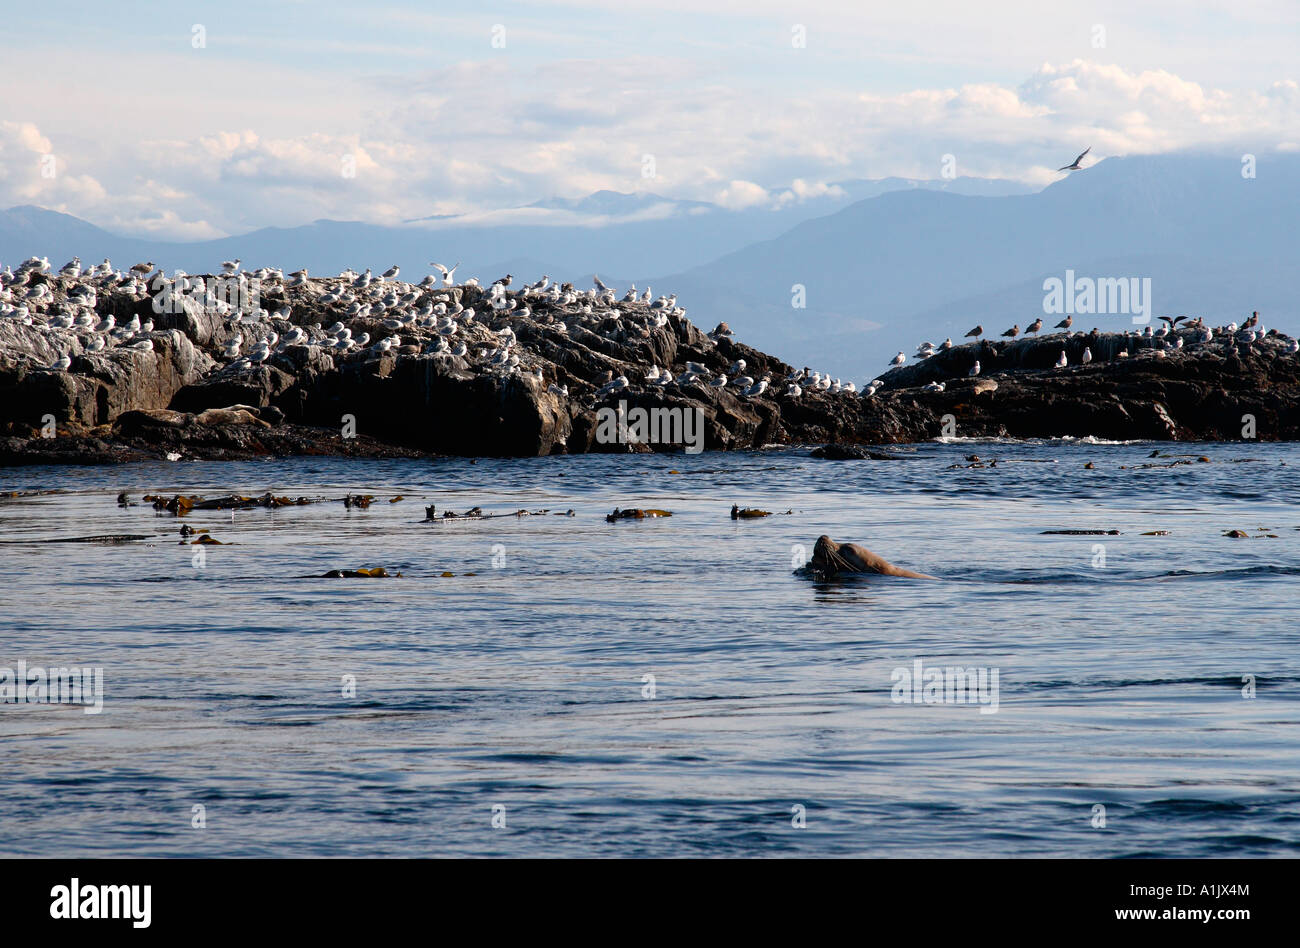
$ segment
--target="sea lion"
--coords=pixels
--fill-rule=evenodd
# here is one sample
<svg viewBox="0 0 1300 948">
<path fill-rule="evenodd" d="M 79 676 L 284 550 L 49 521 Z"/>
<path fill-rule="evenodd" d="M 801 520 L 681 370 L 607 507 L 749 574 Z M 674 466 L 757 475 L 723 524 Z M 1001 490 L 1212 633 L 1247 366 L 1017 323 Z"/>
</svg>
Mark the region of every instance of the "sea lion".
<svg viewBox="0 0 1300 948">
<path fill-rule="evenodd" d="M 870 573 L 911 578 L 932 579 L 936 577 L 903 569 L 894 565 L 860 545 L 852 543 L 838 543 L 825 535 L 817 538 L 810 566 L 815 570 L 829 576 L 842 572 L 853 573 Z"/>
<path fill-rule="evenodd" d="M 211 408 L 195 415 L 195 420 L 199 425 L 208 426 L 237 425 L 252 425 L 267 428 L 271 427 L 268 423 L 257 417 L 249 411 L 241 408 L 237 409 L 231 409 Z"/>
</svg>

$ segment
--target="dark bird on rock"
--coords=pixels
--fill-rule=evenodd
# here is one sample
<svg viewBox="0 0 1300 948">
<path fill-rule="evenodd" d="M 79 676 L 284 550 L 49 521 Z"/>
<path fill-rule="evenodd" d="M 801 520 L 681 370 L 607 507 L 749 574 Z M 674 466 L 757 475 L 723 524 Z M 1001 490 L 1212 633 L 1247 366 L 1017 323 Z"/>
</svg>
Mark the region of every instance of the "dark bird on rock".
<svg viewBox="0 0 1300 948">
<path fill-rule="evenodd" d="M 978 325 L 972 329 L 972 330 L 965 334 L 965 338 L 973 337 L 979 339 L 983 334 L 983 329 L 982 325 Z"/>
<path fill-rule="evenodd" d="M 1072 326 L 1072 316 L 1067 316 L 1066 318 L 1056 324 L 1055 328 L 1067 330 Z"/>
<path fill-rule="evenodd" d="M 1038 332 L 1042 329 L 1043 322 L 1041 318 L 1039 318 L 1024 331 L 1028 334 L 1033 334 Z"/>
<path fill-rule="evenodd" d="M 1019 335 L 1020 331 L 1017 323 L 1012 328 L 1004 332 L 1001 336 L 1006 337 L 1013 338 Z"/>
</svg>

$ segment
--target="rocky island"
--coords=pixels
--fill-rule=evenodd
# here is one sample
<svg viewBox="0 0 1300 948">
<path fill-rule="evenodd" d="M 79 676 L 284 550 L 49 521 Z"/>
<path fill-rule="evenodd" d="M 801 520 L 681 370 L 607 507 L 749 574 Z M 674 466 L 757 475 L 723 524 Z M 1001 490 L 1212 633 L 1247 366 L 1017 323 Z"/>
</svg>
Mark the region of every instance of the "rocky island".
<svg viewBox="0 0 1300 948">
<path fill-rule="evenodd" d="M 237 260 L 215 275 L 166 274 L 149 263 L 120 273 L 107 262 L 83 270 L 76 259 L 57 272 L 35 258 L 0 276 L 0 464 L 99 463 L 157 458 L 243 458 L 272 455 L 423 456 L 535 456 L 559 453 L 752 449 L 772 444 L 885 444 L 954 436 L 1052 437 L 1070 435 L 1117 439 L 1293 440 L 1300 435 L 1300 346 L 1283 334 L 1192 323 L 1152 331 L 1064 333 L 1007 342 L 983 341 L 927 351 L 921 362 L 884 372 L 863 388 L 790 365 L 736 341 L 725 323 L 706 333 L 690 321 L 675 297 L 540 281 L 522 286 L 509 276 L 487 287 L 445 276 L 406 283 L 395 270 L 323 277 L 239 268 Z M 657 423 L 637 428 L 637 410 Z"/>
</svg>

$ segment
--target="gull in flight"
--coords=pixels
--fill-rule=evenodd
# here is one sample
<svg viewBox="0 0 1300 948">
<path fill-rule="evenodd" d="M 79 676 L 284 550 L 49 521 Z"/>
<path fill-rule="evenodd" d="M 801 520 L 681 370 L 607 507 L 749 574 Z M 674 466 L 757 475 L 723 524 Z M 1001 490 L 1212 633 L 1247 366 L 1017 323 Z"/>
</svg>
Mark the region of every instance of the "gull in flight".
<svg viewBox="0 0 1300 948">
<path fill-rule="evenodd" d="M 1080 162 L 1090 151 L 1090 146 L 1076 158 L 1072 164 L 1057 169 L 1058 171 L 1066 171 L 1081 170 Z"/>
</svg>

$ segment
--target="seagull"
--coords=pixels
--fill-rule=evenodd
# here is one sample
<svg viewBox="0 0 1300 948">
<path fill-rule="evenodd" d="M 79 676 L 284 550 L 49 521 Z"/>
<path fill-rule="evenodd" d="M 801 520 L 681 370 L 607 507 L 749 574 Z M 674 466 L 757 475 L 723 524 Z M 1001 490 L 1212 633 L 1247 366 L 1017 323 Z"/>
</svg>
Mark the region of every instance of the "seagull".
<svg viewBox="0 0 1300 948">
<path fill-rule="evenodd" d="M 1068 330 L 1072 324 L 1072 315 L 1067 315 L 1066 318 L 1056 324 L 1054 328 Z"/>
<path fill-rule="evenodd" d="M 1026 334 L 1031 334 L 1039 332 L 1041 330 L 1043 322 L 1041 318 L 1035 319 L 1037 320 L 1025 329 Z"/>
<path fill-rule="evenodd" d="M 60 356 L 50 367 L 59 371 L 67 371 L 71 364 L 71 359 L 69 355 L 65 353 Z"/>
<path fill-rule="evenodd" d="M 627 388 L 630 384 L 628 379 L 621 375 L 604 384 L 598 392 L 596 397 L 601 397 L 607 394 Z"/>
<path fill-rule="evenodd" d="M 1001 336 L 1012 338 L 1016 337 L 1021 331 L 1016 323 L 1011 329 L 1004 332 Z"/>
<path fill-rule="evenodd" d="M 940 350 L 946 350 L 951 349 L 954 344 L 949 336 L 939 347 Z"/>
<path fill-rule="evenodd" d="M 977 359 L 971 369 L 970 369 L 967 376 L 979 376 L 981 369 L 981 364 Z"/>
<path fill-rule="evenodd" d="M 460 262 L 449 269 L 439 263 L 430 262 L 430 265 L 441 272 L 443 285 L 449 287 L 454 285 L 454 274 L 456 270 L 460 266 Z"/>
<path fill-rule="evenodd" d="M 1080 162 L 1090 151 L 1090 146 L 1076 158 L 1072 164 L 1059 168 L 1057 172 L 1064 171 L 1068 171 L 1081 170 Z"/>
<path fill-rule="evenodd" d="M 1091 362 L 1093 357 L 1091 353 L 1090 348 L 1085 348 L 1082 354 L 1081 361 L 1083 364 L 1087 364 Z"/>
<path fill-rule="evenodd" d="M 1063 368 L 1068 366 L 1068 361 L 1067 356 L 1064 350 L 1062 350 L 1056 363 L 1056 368 Z"/>
<path fill-rule="evenodd" d="M 965 334 L 965 338 L 973 337 L 979 339 L 983 334 L 983 329 L 982 325 L 978 325 L 972 329 L 972 330 Z"/>
<path fill-rule="evenodd" d="M 890 366 L 902 366 L 906 360 L 906 356 L 901 350 L 890 362 Z"/>
<path fill-rule="evenodd" d="M 239 258 L 232 261 L 226 261 L 222 263 L 223 271 L 223 275 L 232 275 L 236 273 L 240 267 L 241 261 Z"/>
<path fill-rule="evenodd" d="M 767 388 L 769 383 L 768 379 L 765 378 L 760 380 L 742 394 L 746 397 L 754 397 L 763 394 Z"/>
<path fill-rule="evenodd" d="M 941 392 L 945 391 L 946 385 L 942 382 L 933 381 L 924 386 L 923 385 L 923 390 L 929 392 Z"/>
<path fill-rule="evenodd" d="M 389 280 L 394 279 L 400 274 L 400 267 L 395 264 L 387 270 L 382 275 L 383 278 Z"/>
</svg>

